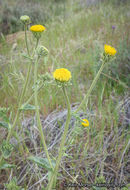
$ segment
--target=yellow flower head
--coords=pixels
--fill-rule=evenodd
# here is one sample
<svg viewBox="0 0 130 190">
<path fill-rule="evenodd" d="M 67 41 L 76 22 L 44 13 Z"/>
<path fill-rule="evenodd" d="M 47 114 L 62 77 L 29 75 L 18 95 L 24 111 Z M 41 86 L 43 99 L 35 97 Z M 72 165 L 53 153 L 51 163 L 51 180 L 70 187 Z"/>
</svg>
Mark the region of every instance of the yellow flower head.
<svg viewBox="0 0 130 190">
<path fill-rule="evenodd" d="M 104 46 L 104 50 L 107 55 L 114 56 L 116 53 L 117 52 L 115 48 L 110 46 L 110 45 L 105 44 Z"/>
<path fill-rule="evenodd" d="M 40 25 L 34 25 L 30 27 L 30 30 L 33 32 L 43 32 L 46 28 L 44 26 Z"/>
<path fill-rule="evenodd" d="M 56 69 L 53 74 L 53 77 L 57 80 L 61 82 L 68 82 L 70 80 L 71 76 L 71 72 L 68 70 L 64 68 L 59 68 L 61 69 Z"/>
<path fill-rule="evenodd" d="M 83 119 L 84 123 L 83 121 L 82 124 L 84 127 L 88 127 L 89 125 L 89 121 L 87 119 Z"/>
</svg>

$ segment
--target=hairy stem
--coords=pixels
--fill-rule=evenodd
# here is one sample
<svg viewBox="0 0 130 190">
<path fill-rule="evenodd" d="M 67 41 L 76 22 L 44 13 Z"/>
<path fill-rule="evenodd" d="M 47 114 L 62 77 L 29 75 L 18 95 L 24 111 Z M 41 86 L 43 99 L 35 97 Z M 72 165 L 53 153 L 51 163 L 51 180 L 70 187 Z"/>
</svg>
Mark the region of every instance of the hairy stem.
<svg viewBox="0 0 130 190">
<path fill-rule="evenodd" d="M 87 93 L 81 103 L 77 109 L 74 113 L 75 115 L 81 108 L 82 110 L 82 108 L 86 102 L 87 102 L 88 98 L 89 97 L 97 82 L 97 80 L 98 80 L 103 69 L 105 64 L 105 62 L 103 62 L 98 72 L 91 85 Z"/>
<path fill-rule="evenodd" d="M 46 144 L 44 135 L 42 130 L 42 126 L 40 118 L 39 110 L 38 99 L 38 92 L 37 81 L 37 77 L 38 63 L 38 56 L 35 62 L 34 71 L 34 87 L 35 85 L 34 92 L 34 97 L 35 101 L 36 113 L 38 128 L 40 133 L 41 140 L 46 154 L 47 158 L 52 169 L 53 169 L 53 168 L 50 157 L 48 151 Z"/>
<path fill-rule="evenodd" d="M 23 99 L 25 95 L 26 90 L 27 88 L 30 75 L 31 71 L 32 64 L 32 60 L 29 64 L 27 74 L 26 80 L 24 84 L 24 86 L 22 90 L 22 93 L 21 93 L 19 102 L 18 107 L 15 118 L 10 130 L 9 131 L 8 135 L 7 136 L 7 142 L 9 142 L 11 137 L 12 136 L 18 120 L 19 118 L 20 113 L 20 109 L 19 109 L 21 106 Z M 25 40 L 28 54 L 30 57 L 29 51 L 27 39 L 27 33 L 26 35 L 27 25 L 25 28 Z M 0 161 L 0 165 L 3 159 L 3 155 L 1 155 Z M 38 42 L 36 42 L 35 50 L 37 48 L 38 44 Z"/>
<path fill-rule="evenodd" d="M 51 178 L 47 188 L 47 190 L 52 190 L 52 185 L 53 187 L 54 179 L 56 181 L 58 171 L 62 157 L 63 153 L 63 150 L 66 138 L 68 131 L 70 121 L 71 117 L 71 108 L 69 100 L 65 87 L 63 85 L 63 92 L 66 100 L 67 106 L 68 111 L 67 118 L 65 126 L 64 131 L 61 142 L 59 150 L 58 159 L 57 157 L 56 165 L 54 169 L 54 171 Z"/>
<path fill-rule="evenodd" d="M 29 46 L 28 48 L 27 35 L 27 25 L 25 23 L 25 40 L 27 51 L 27 52 L 30 57 Z"/>
</svg>

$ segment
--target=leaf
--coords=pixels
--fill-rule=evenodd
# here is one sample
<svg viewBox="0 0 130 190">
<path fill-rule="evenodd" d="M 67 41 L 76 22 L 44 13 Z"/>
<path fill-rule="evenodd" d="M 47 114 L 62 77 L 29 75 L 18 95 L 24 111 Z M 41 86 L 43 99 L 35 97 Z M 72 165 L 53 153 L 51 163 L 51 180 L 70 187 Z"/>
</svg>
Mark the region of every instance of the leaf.
<svg viewBox="0 0 130 190">
<path fill-rule="evenodd" d="M 13 150 L 13 145 L 9 143 L 4 140 L 1 146 L 1 151 L 4 158 L 7 159 L 9 157 L 10 157 L 11 154 Z"/>
<path fill-rule="evenodd" d="M 36 109 L 34 105 L 28 104 L 24 105 L 24 103 L 19 110 L 24 111 L 31 110 L 35 110 Z"/>
<path fill-rule="evenodd" d="M 34 60 L 26 54 L 23 53 L 22 56 L 30 60 Z"/>
<path fill-rule="evenodd" d="M 23 188 L 22 187 L 17 185 L 17 178 L 15 177 L 13 177 L 8 184 L 5 184 L 5 188 L 8 190 L 22 190 Z"/>
<path fill-rule="evenodd" d="M 70 159 L 74 158 L 66 153 L 64 153 L 63 156 L 65 157 L 72 158 Z"/>
<path fill-rule="evenodd" d="M 0 112 L 0 118 L 2 118 L 2 120 L 6 121 L 4 122 L 9 122 L 9 118 L 5 115 L 7 114 L 1 111 Z"/>
<path fill-rule="evenodd" d="M 47 169 L 48 171 L 52 171 L 52 169 L 49 163 L 48 159 L 44 158 L 37 157 L 33 156 L 27 158 L 32 161 L 43 168 Z M 51 160 L 53 168 L 54 166 L 55 168 L 55 161 L 53 160 Z"/>
<path fill-rule="evenodd" d="M 9 124 L 5 122 L 0 121 L 0 127 L 5 127 L 3 128 L 9 129 Z"/>
<path fill-rule="evenodd" d="M 6 163 L 2 163 L 4 164 L 0 165 L 0 170 L 4 169 L 13 168 L 17 166 L 10 164 Z"/>
</svg>

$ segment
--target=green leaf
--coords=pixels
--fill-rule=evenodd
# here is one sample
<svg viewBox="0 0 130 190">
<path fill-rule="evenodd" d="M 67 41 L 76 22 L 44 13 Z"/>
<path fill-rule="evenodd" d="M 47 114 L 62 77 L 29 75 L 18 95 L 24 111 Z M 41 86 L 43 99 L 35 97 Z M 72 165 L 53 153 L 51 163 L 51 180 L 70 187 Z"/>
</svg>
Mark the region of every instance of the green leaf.
<svg viewBox="0 0 130 190">
<path fill-rule="evenodd" d="M 66 153 L 63 154 L 64 157 L 72 158 L 74 158 Z"/>
<path fill-rule="evenodd" d="M 23 53 L 22 56 L 30 60 L 34 60 L 26 54 Z"/>
<path fill-rule="evenodd" d="M 8 184 L 5 184 L 5 188 L 8 190 L 22 190 L 23 189 L 24 190 L 22 187 L 17 185 L 17 178 L 15 177 L 13 177 Z"/>
<path fill-rule="evenodd" d="M 19 110 L 24 111 L 31 110 L 35 110 L 36 109 L 34 105 L 28 104 L 25 105 L 24 103 Z"/>
<path fill-rule="evenodd" d="M 48 159 L 44 158 L 36 157 L 32 156 L 27 158 L 32 161 L 43 168 L 47 169 L 48 171 L 52 171 L 52 169 L 49 163 Z M 55 163 L 56 164 L 54 160 L 51 160 L 52 166 L 55 167 Z"/>
<path fill-rule="evenodd" d="M 13 145 L 4 140 L 1 146 L 1 151 L 3 155 L 3 156 L 6 160 L 9 156 L 10 157 L 11 154 L 13 150 Z"/>
<path fill-rule="evenodd" d="M 3 121 L 8 122 L 9 122 L 9 118 L 4 114 L 0 114 L 0 118 L 1 117 Z"/>
<path fill-rule="evenodd" d="M 5 169 L 13 168 L 17 166 L 11 164 L 5 163 L 4 163 L 0 165 L 0 170 Z"/>
<path fill-rule="evenodd" d="M 2 118 L 2 120 L 6 121 L 4 122 L 9 122 L 9 121 L 7 114 L 8 110 L 9 112 L 9 108 L 1 107 L 0 108 L 0 118 Z"/>
<path fill-rule="evenodd" d="M 0 121 L 0 127 L 2 127 L 8 129 L 9 129 L 9 124 L 5 122 Z"/>
<path fill-rule="evenodd" d="M 122 190 L 129 190 L 130 188 L 130 183 L 128 183 L 124 188 L 123 186 Z"/>
</svg>

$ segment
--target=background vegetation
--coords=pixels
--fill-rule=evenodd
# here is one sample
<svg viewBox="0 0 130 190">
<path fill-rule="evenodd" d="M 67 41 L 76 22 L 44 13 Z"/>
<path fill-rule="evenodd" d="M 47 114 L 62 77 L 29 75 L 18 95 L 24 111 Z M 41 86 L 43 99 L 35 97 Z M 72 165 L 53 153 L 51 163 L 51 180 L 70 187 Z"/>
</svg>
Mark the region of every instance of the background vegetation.
<svg viewBox="0 0 130 190">
<path fill-rule="evenodd" d="M 30 16 L 33 24 L 38 23 L 44 25 L 47 29 L 39 43 L 49 49 L 49 54 L 47 66 L 42 59 L 39 65 L 39 73 L 43 74 L 46 72 L 52 73 L 57 68 L 64 67 L 68 69 L 72 72 L 72 85 L 68 89 L 70 99 L 71 103 L 80 102 L 90 85 L 100 66 L 100 54 L 103 50 L 104 44 L 109 44 L 113 46 L 117 49 L 117 58 L 105 68 L 88 102 L 87 112 L 84 104 L 84 113 L 90 113 L 95 116 L 90 118 L 90 140 L 88 144 L 88 155 L 82 157 L 82 153 L 86 138 L 88 137 L 86 131 L 80 129 L 80 123 L 75 124 L 76 131 L 72 145 L 72 150 L 65 153 L 69 155 L 64 158 L 63 166 L 65 170 L 61 169 L 61 173 L 59 183 L 56 189 L 62 189 L 62 183 L 65 179 L 74 183 L 74 178 L 80 179 L 83 183 L 90 182 L 95 182 L 101 174 L 101 166 L 104 162 L 104 174 L 105 180 L 112 181 L 118 181 L 122 174 L 120 182 L 127 182 L 127 173 L 128 155 L 129 135 L 128 131 L 129 123 L 129 100 L 128 96 L 130 76 L 130 67 L 129 63 L 130 59 L 129 32 L 129 11 L 130 5 L 129 1 L 117 0 L 106 1 L 64 0 L 55 0 L 49 1 L 45 0 L 33 1 L 8 0 L 4 1 L 0 1 L 0 30 L 1 34 L 0 41 L 0 107 L 9 107 L 13 118 L 15 115 L 22 85 L 25 79 L 27 66 L 28 62 L 21 55 L 25 50 L 24 35 L 22 25 L 19 20 L 20 16 L 26 14 Z M 55 110 L 60 113 L 66 107 L 62 93 L 58 87 L 51 85 L 45 87 L 40 91 L 39 98 L 41 105 L 41 115 L 44 119 Z M 29 189 L 38 179 L 42 178 L 42 172 L 33 177 L 29 185 L 27 180 L 32 175 L 29 170 L 26 170 L 27 177 L 20 181 L 19 179 L 19 184 L 25 186 Z M 25 163 L 21 160 L 18 152 L 13 154 L 13 158 L 9 160 L 11 164 L 14 160 L 17 166 L 19 162 L 19 169 L 15 170 L 11 170 L 14 176 L 20 176 L 21 169 Z M 5 183 L 9 182 L 10 171 L 1 173 L 0 182 Z M 33 117 L 34 113 L 28 111 L 21 115 L 21 124 L 25 118 Z M 106 138 L 110 137 L 111 132 L 113 132 L 109 146 L 105 146 Z M 1 129 L 0 139 L 1 143 L 7 133 Z M 28 31 L 28 36 L 31 41 L 29 46 L 33 46 L 34 42 L 32 38 L 32 34 Z M 27 92 L 25 101 L 30 97 L 32 93 L 31 87 Z M 33 74 L 30 81 L 30 86 L 33 86 Z M 94 162 L 98 152 L 99 160 Z M 120 173 L 123 166 L 124 174 Z M 74 176 L 71 181 L 69 175 Z M 122 133 L 117 133 L 120 128 Z M 51 155 L 55 156 L 53 150 Z M 94 154 L 93 158 L 88 156 Z M 71 145 L 66 143 L 66 147 Z M 94 164 L 90 163 L 93 159 Z"/>
</svg>

